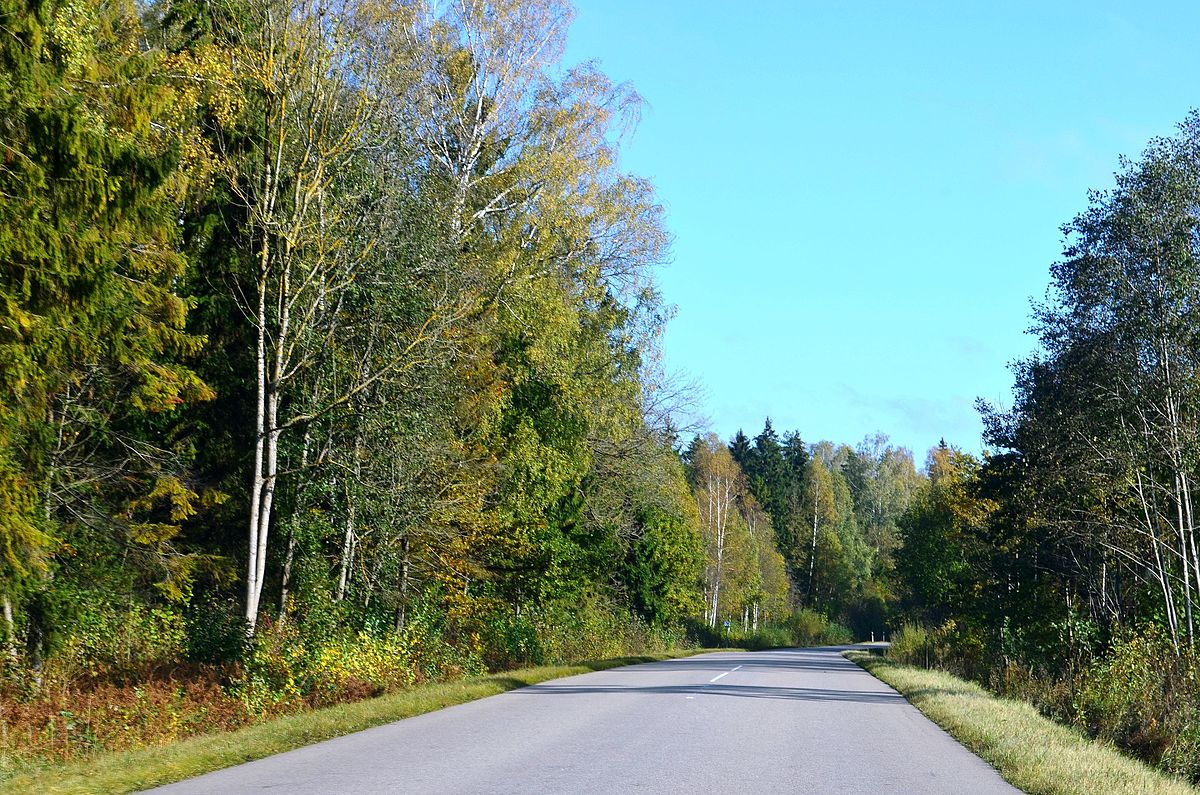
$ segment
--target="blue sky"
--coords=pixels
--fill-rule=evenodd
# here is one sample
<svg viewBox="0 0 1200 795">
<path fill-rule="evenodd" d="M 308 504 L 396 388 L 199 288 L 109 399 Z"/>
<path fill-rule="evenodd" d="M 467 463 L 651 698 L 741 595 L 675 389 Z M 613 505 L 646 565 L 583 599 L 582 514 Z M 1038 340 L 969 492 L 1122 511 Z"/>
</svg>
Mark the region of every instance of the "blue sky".
<svg viewBox="0 0 1200 795">
<path fill-rule="evenodd" d="M 625 146 L 622 165 L 656 183 L 674 239 L 673 263 L 660 274 L 665 297 L 679 307 L 664 344 L 668 365 L 698 377 L 705 384 L 704 410 L 714 431 L 727 438 L 740 427 L 753 437 L 769 414 L 778 430 L 800 429 L 805 439 L 854 443 L 878 429 L 914 451 L 919 464 L 939 438 L 977 452 L 981 444 L 975 397 L 1008 404 L 1012 380 L 1006 364 L 1034 350 L 1029 327 L 1030 300 L 1045 297 L 1049 267 L 1061 251 L 1061 225 L 1086 207 L 1088 190 L 1109 187 L 1120 155 L 1137 156 L 1152 136 L 1167 135 L 1200 100 L 1196 31 L 1200 29 L 1200 3 L 1019 2 L 751 2 L 578 0 L 567 56 L 570 62 L 595 59 L 614 81 L 630 81 L 646 102 L 640 126 Z"/>
</svg>

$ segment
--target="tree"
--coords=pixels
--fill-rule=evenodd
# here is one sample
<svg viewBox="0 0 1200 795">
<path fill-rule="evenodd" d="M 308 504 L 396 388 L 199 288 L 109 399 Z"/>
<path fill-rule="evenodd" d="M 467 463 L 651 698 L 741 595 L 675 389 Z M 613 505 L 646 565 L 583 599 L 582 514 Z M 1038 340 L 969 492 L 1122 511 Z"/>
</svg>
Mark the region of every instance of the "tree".
<svg viewBox="0 0 1200 795">
<path fill-rule="evenodd" d="M 848 458 L 844 469 L 864 538 L 871 550 L 873 571 L 883 576 L 893 568 L 893 556 L 899 544 L 898 518 L 904 513 L 920 481 L 908 449 L 891 447 L 885 434 L 879 433 L 864 439 Z"/>
<path fill-rule="evenodd" d="M 5 149 L 0 174 L 0 411 L 0 578 L 4 583 L 4 613 L 12 632 L 13 598 L 25 583 L 37 596 L 47 584 L 39 578 L 57 547 L 56 537 L 65 526 L 154 559 L 153 581 L 171 580 L 171 542 L 197 496 L 185 483 L 179 454 L 154 438 L 170 427 L 169 416 L 179 405 L 212 397 L 209 388 L 179 359 L 197 351 L 203 340 L 183 331 L 189 300 L 175 291 L 187 264 L 178 253 L 176 217 L 192 171 L 180 165 L 189 110 L 156 54 L 139 50 L 140 23 L 130 5 L 15 3 L 0 8 L 5 27 L 0 63 L 6 77 L 0 89 L 0 145 Z M 37 664 L 46 626 L 29 626 L 29 644 Z"/>
<path fill-rule="evenodd" d="M 745 435 L 741 429 L 739 429 L 730 443 L 729 448 L 731 454 L 735 461 L 744 471 L 751 465 L 752 451 L 749 440 Z"/>
<path fill-rule="evenodd" d="M 785 433 L 781 442 L 769 418 L 765 422 L 763 431 L 756 437 L 752 447 L 741 433 L 731 442 L 730 449 L 746 473 L 749 489 L 769 514 L 773 525 L 776 544 L 788 565 L 793 582 L 798 585 L 802 580 L 803 566 L 799 563 L 804 521 L 800 515 L 805 467 L 808 459 L 808 451 L 798 432 Z"/>
<path fill-rule="evenodd" d="M 1194 113 L 1181 125 L 1178 137 L 1153 141 L 1139 162 L 1126 162 L 1113 191 L 1093 194 L 1090 208 L 1064 227 L 1068 240 L 1063 260 L 1052 267 L 1053 294 L 1036 313 L 1036 328 L 1045 353 L 1017 365 L 1017 400 L 1012 412 L 1002 416 L 984 406 L 991 442 L 1014 453 L 1022 463 L 1025 484 L 1016 494 L 1038 493 L 1037 516 L 1056 531 L 1067 600 L 1081 591 L 1092 615 L 1103 623 L 1135 614 L 1138 597 L 1123 590 L 1139 579 L 1151 584 L 1172 639 L 1194 640 L 1200 577 L 1192 497 L 1198 448 L 1198 364 L 1194 342 L 1200 319 L 1196 312 L 1200 283 L 1195 237 L 1196 197 L 1200 195 L 1200 119 Z"/>
<path fill-rule="evenodd" d="M 973 539 L 981 537 L 983 526 L 996 504 L 976 494 L 980 464 L 977 458 L 943 444 L 930 451 L 927 462 L 928 485 L 919 492 L 901 520 L 902 545 L 897 555 L 897 567 L 909 590 L 910 605 L 931 621 L 940 622 L 952 616 L 963 616 L 973 595 L 972 579 L 977 573 L 971 566 Z"/>
<path fill-rule="evenodd" d="M 811 535 L 807 559 L 806 598 L 811 604 L 816 596 L 816 564 L 818 543 L 822 530 L 831 526 L 837 519 L 837 511 L 832 473 L 819 458 L 814 456 L 809 462 L 805 473 L 803 501 L 805 519 L 809 524 Z"/>
<path fill-rule="evenodd" d="M 736 533 L 738 500 L 745 491 L 744 476 L 727 448 L 714 433 L 695 439 L 689 452 L 691 475 L 700 521 L 700 527 L 706 550 L 705 585 L 706 612 L 705 621 L 715 628 L 718 619 L 722 584 L 726 576 L 727 557 L 731 550 Z"/>
<path fill-rule="evenodd" d="M 745 572 L 741 579 L 741 600 L 743 631 L 757 631 L 761 619 L 781 616 L 786 612 L 789 593 L 789 583 L 783 558 L 779 551 L 770 515 L 763 510 L 751 493 L 745 493 L 739 499 L 739 513 L 746 529 Z"/>
</svg>

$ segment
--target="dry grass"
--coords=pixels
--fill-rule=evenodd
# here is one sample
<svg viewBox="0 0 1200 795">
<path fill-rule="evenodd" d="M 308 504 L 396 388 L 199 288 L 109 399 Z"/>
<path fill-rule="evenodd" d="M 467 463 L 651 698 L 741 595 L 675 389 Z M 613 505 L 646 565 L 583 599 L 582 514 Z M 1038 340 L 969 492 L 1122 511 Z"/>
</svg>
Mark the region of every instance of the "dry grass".
<svg viewBox="0 0 1200 795">
<path fill-rule="evenodd" d="M 181 780 L 345 734 L 552 679 L 631 664 L 688 656 L 710 650 L 687 650 L 557 666 L 547 666 L 500 673 L 477 678 L 428 685 L 372 699 L 289 716 L 233 731 L 204 735 L 158 747 L 118 753 L 102 753 L 80 762 L 56 764 L 18 774 L 0 783 L 0 793 L 126 793 Z"/>
<path fill-rule="evenodd" d="M 859 652 L 848 652 L 846 656 L 903 694 L 917 708 L 976 754 L 994 766 L 1007 781 L 1028 793 L 1051 795 L 1137 794 L 1196 795 L 1200 790 L 1125 756 L 1110 746 L 1089 740 L 1078 733 L 1043 716 L 1029 704 L 995 697 L 980 687 L 946 673 L 907 666 Z"/>
<path fill-rule="evenodd" d="M 135 685 L 106 683 L 46 688 L 34 699 L 23 699 L 11 691 L 0 692 L 0 781 L 31 765 L 70 762 L 103 751 L 123 751 L 164 744 L 203 733 L 234 730 L 257 720 L 240 699 L 222 689 L 220 671 L 181 671 L 170 677 L 146 677 Z"/>
</svg>

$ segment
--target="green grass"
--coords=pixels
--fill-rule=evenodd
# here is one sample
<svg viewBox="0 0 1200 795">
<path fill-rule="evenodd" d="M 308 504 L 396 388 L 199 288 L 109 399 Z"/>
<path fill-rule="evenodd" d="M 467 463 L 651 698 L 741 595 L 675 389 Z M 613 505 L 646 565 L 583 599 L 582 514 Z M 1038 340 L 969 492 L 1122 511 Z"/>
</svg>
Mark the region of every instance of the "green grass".
<svg viewBox="0 0 1200 795">
<path fill-rule="evenodd" d="M 0 793 L 120 793 L 131 792 L 180 780 L 412 716 L 557 678 L 616 667 L 729 649 L 700 649 L 616 658 L 569 665 L 529 668 L 452 682 L 427 685 L 381 697 L 290 716 L 233 731 L 200 736 L 165 746 L 139 749 L 135 751 L 100 754 L 81 761 L 63 765 L 51 765 L 16 775 L 0 783 Z"/>
<path fill-rule="evenodd" d="M 912 704 L 960 742 L 996 768 L 1007 781 L 1026 792 L 1038 795 L 1148 794 L 1153 793 L 1195 795 L 1199 790 L 1121 754 L 1110 746 L 1089 740 L 1074 730 L 1046 718 L 1028 703 L 998 698 L 977 685 L 946 673 L 902 665 L 861 652 L 846 652 L 846 656 L 904 695 Z"/>
</svg>

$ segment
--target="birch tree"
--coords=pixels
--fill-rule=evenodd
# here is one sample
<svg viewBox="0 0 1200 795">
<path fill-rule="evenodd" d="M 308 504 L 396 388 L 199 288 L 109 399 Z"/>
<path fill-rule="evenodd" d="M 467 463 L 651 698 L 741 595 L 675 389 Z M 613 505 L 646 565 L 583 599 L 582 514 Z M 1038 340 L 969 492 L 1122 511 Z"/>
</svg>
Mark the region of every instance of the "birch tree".
<svg viewBox="0 0 1200 795">
<path fill-rule="evenodd" d="M 1109 576 L 1110 569 L 1124 570 L 1126 583 L 1143 582 L 1156 592 L 1167 627 L 1176 643 L 1196 641 L 1200 579 L 1193 500 L 1200 439 L 1200 361 L 1194 344 L 1200 324 L 1200 269 L 1197 245 L 1200 198 L 1200 121 L 1193 113 L 1175 138 L 1153 141 L 1139 162 L 1125 163 L 1112 191 L 1092 195 L 1092 206 L 1063 228 L 1069 237 L 1063 260 L 1052 268 L 1053 293 L 1037 314 L 1037 331 L 1046 353 L 1018 367 L 1018 400 L 1009 416 L 993 415 L 993 439 L 1025 456 L 1031 478 L 1042 485 L 1045 521 L 1057 529 L 1068 577 L 1065 600 L 1082 591 L 1095 618 L 1106 622 L 1127 614 L 1133 600 L 1112 590 L 1119 578 Z"/>
<path fill-rule="evenodd" d="M 701 533 L 706 549 L 705 582 L 705 621 L 714 628 L 718 620 L 722 584 L 726 577 L 726 560 L 731 544 L 730 535 L 737 521 L 738 499 L 744 491 L 744 477 L 726 447 L 715 434 L 710 433 L 705 438 L 697 437 L 689 452 L 691 474 L 697 507 L 699 511 Z"/>
<path fill-rule="evenodd" d="M 380 380 L 420 363 L 424 345 L 449 321 L 441 306 L 431 308 L 424 322 L 405 329 L 406 338 L 388 348 L 392 356 L 381 362 L 368 348 L 355 351 L 359 366 L 341 367 L 343 378 L 313 392 L 322 383 L 309 375 L 340 348 L 347 299 L 377 252 L 382 224 L 399 220 L 389 213 L 388 194 L 407 172 L 396 173 L 397 126 L 402 120 L 412 49 L 405 37 L 412 20 L 410 8 L 385 4 L 357 3 L 331 8 L 320 2 L 298 4 L 265 0 L 249 5 L 250 20 L 239 29 L 239 73 L 261 115 L 250 156 L 237 156 L 227 148 L 227 183 L 246 213 L 246 245 L 253 261 L 246 291 L 236 297 L 253 331 L 254 400 L 252 467 L 249 492 L 245 608 L 246 624 L 253 633 L 263 591 L 284 435 L 348 404 Z"/>
<path fill-rule="evenodd" d="M 804 517 L 810 531 L 807 580 L 805 584 L 807 600 L 811 603 L 816 595 L 816 567 L 819 537 L 822 531 L 833 524 L 837 516 L 834 490 L 831 472 L 822 459 L 814 455 L 806 465 L 803 497 Z"/>
</svg>

